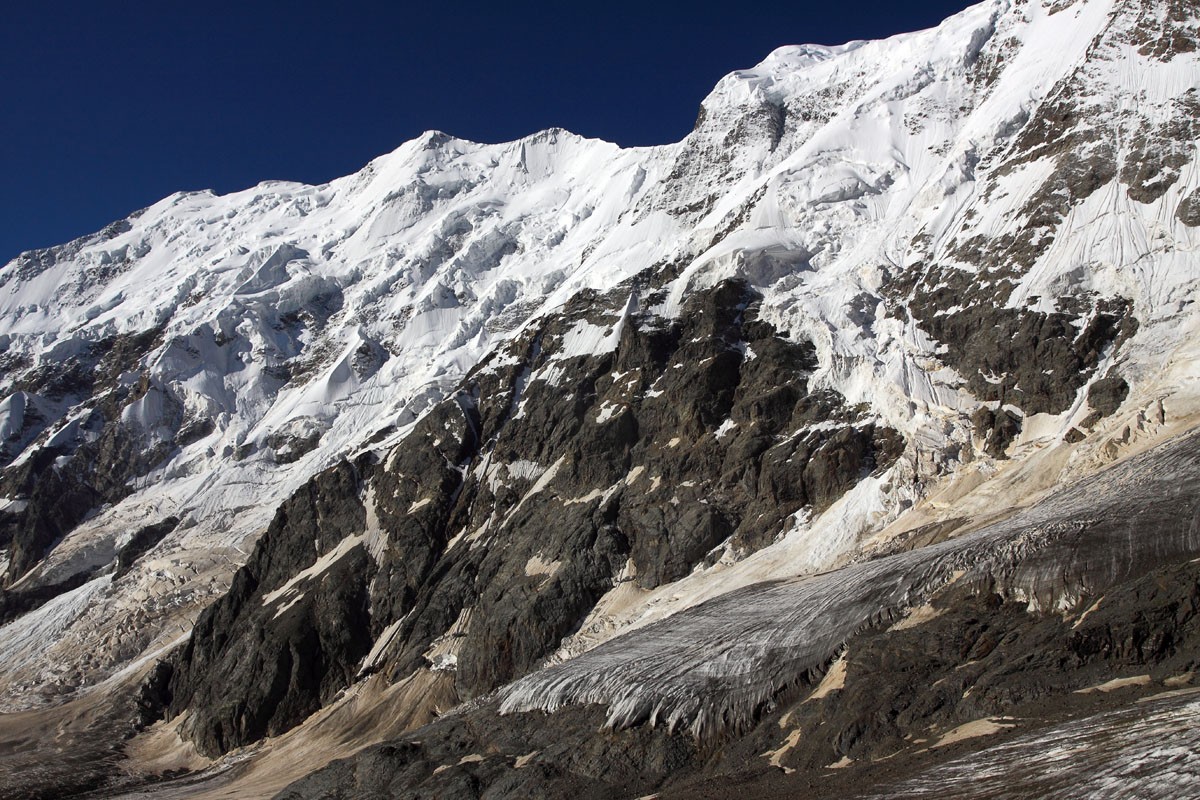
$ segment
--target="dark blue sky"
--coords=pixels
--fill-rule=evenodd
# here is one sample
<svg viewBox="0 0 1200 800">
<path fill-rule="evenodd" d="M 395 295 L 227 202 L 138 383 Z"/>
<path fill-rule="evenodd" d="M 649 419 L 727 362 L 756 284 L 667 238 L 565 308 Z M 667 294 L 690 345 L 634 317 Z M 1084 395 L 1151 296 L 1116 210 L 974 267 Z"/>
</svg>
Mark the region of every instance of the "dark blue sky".
<svg viewBox="0 0 1200 800">
<path fill-rule="evenodd" d="M 211 188 L 223 194 L 270 178 L 320 182 L 348 173 L 429 128 L 480 141 L 505 141 L 552 125 L 631 146 L 676 141 L 690 130 L 700 101 L 723 74 L 752 65 L 777 46 L 810 42 L 832 44 L 924 28 L 969 5 L 969 0 L 924 0 L 918 4 L 878 0 L 766 3 L 748 0 L 693 4 L 611 1 L 586 8 L 573 2 L 483 3 L 240 0 L 198 3 L 169 0 L 106 3 L 12 0 L 0 20 L 0 264 L 21 250 L 58 243 L 95 230 L 176 190 Z"/>
</svg>

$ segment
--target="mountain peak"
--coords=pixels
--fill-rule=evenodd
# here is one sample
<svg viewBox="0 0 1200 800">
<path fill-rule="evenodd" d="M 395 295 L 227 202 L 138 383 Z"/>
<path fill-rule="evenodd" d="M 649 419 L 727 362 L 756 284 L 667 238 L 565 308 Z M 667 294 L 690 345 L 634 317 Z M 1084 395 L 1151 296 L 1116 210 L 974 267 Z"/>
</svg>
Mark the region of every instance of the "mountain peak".
<svg viewBox="0 0 1200 800">
<path fill-rule="evenodd" d="M 1083 617 L 1125 630 L 1101 595 L 1159 620 L 1148 586 L 1190 586 L 1185 564 L 1198 555 L 1186 491 L 1157 503 L 1172 475 L 1192 486 L 1197 354 L 1194 253 L 1200 242 L 1196 10 L 1181 1 L 992 2 L 970 7 L 936 28 L 872 42 L 784 47 L 717 83 L 688 137 L 661 147 L 623 148 L 553 127 L 507 143 L 479 144 L 430 130 L 349 176 L 316 187 L 276 181 L 231 194 L 178 193 L 88 238 L 24 255 L 0 269 L 0 531 L 5 589 L 0 598 L 0 701 L 5 709 L 54 714 L 61 696 L 109 701 L 139 682 L 145 713 L 169 716 L 169 729 L 212 758 L 236 749 L 266 765 L 293 746 L 332 757 L 428 723 L 433 734 L 365 755 L 405 779 L 369 791 L 452 795 L 462 785 L 583 793 L 570 769 L 522 769 L 561 742 L 594 778 L 617 774 L 599 753 L 678 767 L 699 782 L 720 765 L 697 756 L 715 734 L 763 781 L 828 773 L 880 779 L 868 766 L 896 751 L 915 770 L 936 742 L 959 746 L 985 707 L 989 736 L 1026 722 L 1042 692 L 1054 695 L 1046 726 L 1092 710 L 1089 686 L 1138 677 Z M 1162 650 L 1147 681 L 1175 680 L 1187 660 Z M 632 797 L 665 787 L 641 776 L 603 790 Z M 1190 641 L 1187 630 L 1161 628 L 1162 641 Z M 1019 664 L 1058 665 L 1035 680 Z"/>
</svg>

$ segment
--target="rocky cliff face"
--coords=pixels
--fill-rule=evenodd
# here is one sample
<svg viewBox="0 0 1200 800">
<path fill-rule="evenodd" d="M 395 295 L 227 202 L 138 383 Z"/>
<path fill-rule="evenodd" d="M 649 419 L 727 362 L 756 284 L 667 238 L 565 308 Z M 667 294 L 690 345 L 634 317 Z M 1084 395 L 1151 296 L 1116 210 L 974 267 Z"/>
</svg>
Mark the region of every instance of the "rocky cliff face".
<svg viewBox="0 0 1200 800">
<path fill-rule="evenodd" d="M 1200 593 L 1197 564 L 1186 560 L 1196 549 L 1198 442 L 1194 434 L 1125 463 L 1095 480 L 1051 496 L 1013 519 L 939 545 L 908 550 L 821 576 L 748 587 L 597 648 L 584 656 L 517 681 L 492 700 L 307 777 L 280 794 L 284 798 L 385 796 L 550 797 L 656 794 L 665 797 L 722 797 L 735 790 L 790 797 L 893 796 L 896 789 L 919 796 L 952 787 L 962 797 L 1026 797 L 1032 785 L 1067 794 L 1075 783 L 1117 791 L 1153 787 L 1152 796 L 1183 796 L 1198 771 L 1194 758 L 1158 764 L 1152 748 L 1120 746 L 1123 726 L 1101 716 L 1122 699 L 1145 698 L 1188 683 L 1198 660 Z M 1056 771 L 1041 771 L 1020 759 L 1040 740 L 1039 760 L 1065 720 L 1081 720 L 1093 739 Z M 1143 730 L 1162 748 L 1195 716 L 1195 692 L 1169 692 L 1156 699 L 1167 718 Z M 1005 742 L 973 760 L 963 741 L 994 736 Z M 1140 552 L 1134 541 L 1149 539 L 1140 559 L 1104 559 L 1097 554 Z M 1120 510 L 1092 502 L 1097 495 L 1109 498 Z M 972 771 L 984 762 L 997 773 Z M 960 762 L 939 768 L 955 754 Z"/>
<path fill-rule="evenodd" d="M 898 689 L 888 673 L 914 670 L 937 681 L 986 657 L 993 629 L 1024 643 L 996 650 L 997 676 L 1024 657 L 1072 662 L 1051 693 L 1144 663 L 1187 672 L 1190 616 L 1151 625 L 1152 655 L 1123 632 L 1101 669 L 1049 614 L 1077 614 L 1110 589 L 1149 616 L 1185 599 L 1194 511 L 1180 490 L 1194 479 L 1191 437 L 1136 458 L 1193 427 L 1197 403 L 1197 24 L 1195 9 L 1168 0 L 988 1 L 927 32 L 837 47 L 788 47 L 723 80 L 704 102 L 695 130 L 680 144 L 629 151 L 553 129 L 505 145 L 479 145 L 432 132 L 328 186 L 269 183 L 235 195 L 178 194 L 76 243 L 25 254 L 0 269 L 0 545 L 0 703 L 27 715 L 130 695 L 138 713 L 102 715 L 168 739 L 219 771 L 247 756 L 274 791 L 295 777 L 295 751 L 342 755 L 399 731 L 361 721 L 387 714 L 415 725 L 461 704 L 465 711 L 428 729 L 471 748 L 509 740 L 560 756 L 501 764 L 485 752 L 440 749 L 423 733 L 336 769 L 367 770 L 356 792 L 510 796 L 583 792 L 580 776 L 615 772 L 600 794 L 731 784 L 711 737 L 769 751 L 752 781 L 814 781 L 828 763 L 874 759 L 971 715 L 1020 713 L 1040 690 L 1014 678 L 978 706 Z M 778 716 L 802 687 L 845 668 L 848 690 Z M 913 650 L 914 634 L 887 627 L 913 610 L 936 646 Z M 1143 599 L 1149 575 L 1170 575 L 1172 598 Z M 346 783 L 336 771 L 294 790 L 307 797 Z M 917 781 L 930 750 L 904 756 Z"/>
<path fill-rule="evenodd" d="M 665 326 L 635 310 L 654 290 L 622 287 L 605 296 L 582 297 L 470 376 L 456 394 L 433 410 L 392 452 L 351 481 L 344 465 L 322 474 L 282 507 L 226 596 L 201 616 L 172 678 L 172 714 L 191 708 L 189 727 L 201 747 L 214 755 L 289 728 L 354 679 L 359 666 L 400 681 L 421 668 L 452 671 L 459 697 L 471 699 L 534 669 L 580 626 L 600 598 L 621 580 L 649 590 L 675 581 L 729 553 L 739 558 L 771 542 L 792 515 L 824 509 L 867 475 L 884 473 L 904 450 L 903 438 L 831 392 L 810 392 L 806 382 L 816 365 L 813 346 L 793 343 L 756 318 L 759 298 L 744 282 L 727 282 L 688 298 L 678 322 Z M 602 354 L 572 355 L 572 338 L 589 334 L 613 337 L 617 347 Z M 331 649 L 320 630 L 333 619 L 338 639 Z M 295 513 L 298 504 L 321 503 L 326 512 Z M 262 707 L 286 717 L 253 719 Z M 362 593 L 343 599 L 349 581 Z M 309 683 L 298 662 L 320 679 Z M 368 665 L 362 659 L 378 643 Z"/>
</svg>

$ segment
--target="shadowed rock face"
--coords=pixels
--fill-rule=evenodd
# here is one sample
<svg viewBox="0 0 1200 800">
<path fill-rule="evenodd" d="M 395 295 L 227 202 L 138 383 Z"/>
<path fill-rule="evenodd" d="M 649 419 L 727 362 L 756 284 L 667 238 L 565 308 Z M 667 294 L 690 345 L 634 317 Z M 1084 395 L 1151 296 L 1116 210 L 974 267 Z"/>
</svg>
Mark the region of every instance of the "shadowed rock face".
<svg viewBox="0 0 1200 800">
<path fill-rule="evenodd" d="M 1177 59 L 1197 50 L 1197 10 L 1186 0 L 1051 0 L 978 5 L 931 33 L 835 48 L 788 47 L 722 81 L 684 143 L 627 151 L 555 130 L 496 147 L 431 134 L 328 186 L 271 185 L 228 197 L 181 195 L 77 244 L 26 254 L 0 270 L 0 289 L 19 300 L 0 335 L 0 544 L 6 564 L 0 623 L 76 586 L 83 590 L 0 632 L 17 656 L 3 702 L 67 669 L 63 690 L 95 684 L 176 636 L 170 627 L 206 602 L 220 548 L 264 534 L 223 598 L 200 616 L 190 640 L 149 671 L 140 695 L 93 726 L 44 727 L 48 754 L 167 715 L 208 756 L 294 732 L 235 756 L 245 777 L 294 744 L 323 759 L 331 726 L 346 749 L 383 735 L 356 716 L 380 689 L 413 714 L 455 709 L 427 727 L 309 777 L 284 796 L 665 797 L 917 795 L 954 780 L 965 795 L 1006 797 L 1001 780 L 970 784 L 971 769 L 1007 770 L 1050 792 L 1076 785 L 1135 795 L 1150 785 L 1083 782 L 1149 755 L 1119 744 L 1121 728 L 1162 743 L 1189 703 L 1164 708 L 1146 728 L 1099 713 L 1124 695 L 1075 693 L 1120 678 L 1130 699 L 1186 683 L 1197 664 L 1197 469 L 1193 437 L 1131 462 L 999 523 L 977 507 L 1013 475 L 1040 480 L 1057 464 L 1073 475 L 1163 434 L 1193 410 L 1176 377 L 1194 360 L 1190 228 L 1200 224 L 1194 161 L 1200 104 Z M 938 521 L 883 543 L 836 572 L 751 585 L 572 658 L 644 609 L 655 615 L 695 599 L 693 572 L 751 555 L 892 465 L 904 450 L 905 462 L 810 528 L 821 537 L 846 519 L 845 540 L 815 543 L 809 566 L 925 499 Z M 75 755 L 39 766 L 34 791 L 47 796 L 114 775 L 115 747 L 77 746 L 95 762 L 71 776 Z M 1036 783 L 1029 755 L 1060 731 L 1094 747 L 1086 774 Z M 28 632 L 55 616 L 78 615 L 42 648 Z M 158 520 L 140 532 L 118 553 L 121 519 Z M 996 471 L 960 509 L 942 507 L 963 487 Z M 974 760 L 969 736 L 983 731 L 998 743 Z M 983 452 L 947 493 L 934 483 Z M 1129 424 L 1119 440 L 1099 422 L 1122 411 Z M 153 566 L 132 564 L 176 529 Z M 109 563 L 68 576 L 78 554 Z M 6 762 L 31 771 L 38 759 L 24 752 Z M 77 667 L 96 642 L 103 663 Z M 1175 775 L 1195 775 L 1186 752 Z"/>
<path fill-rule="evenodd" d="M 821 577 L 744 590 L 619 639 L 571 662 L 520 681 L 489 702 L 312 774 L 278 796 L 288 798 L 461 796 L 469 798 L 603 796 L 720 797 L 753 790 L 784 797 L 888 796 L 896 785 L 931 791 L 946 770 L 963 777 L 975 762 L 1059 787 L 1064 779 L 1019 756 L 1070 718 L 1085 718 L 1185 682 L 1200 662 L 1200 567 L 1191 560 L 1200 548 L 1194 529 L 1200 514 L 1200 437 L 1192 436 L 1075 487 L 995 528 L 903 555 L 903 568 L 893 571 L 888 557 L 839 574 L 842 592 L 812 614 L 787 610 L 819 601 Z M 1106 741 L 1112 787 L 1135 792 L 1161 778 L 1153 771 L 1114 768 L 1139 757 L 1137 743 L 1121 736 L 1129 721 L 1097 719 L 1083 724 Z M 644 723 L 680 720 L 671 709 L 722 705 L 727 709 L 720 736 L 694 738 L 677 727 Z M 1165 701 L 1158 723 L 1143 722 L 1143 735 L 1167 742 L 1186 706 Z M 1010 797 L 1011 783 L 956 784 L 963 797 Z M 565 686 L 592 671 L 593 693 L 564 694 Z M 762 689 L 756 702 L 738 707 L 731 701 L 754 682 Z M 1200 762 L 1191 752 L 1171 773 L 1196 775 Z M 638 695 L 650 697 L 641 716 L 619 716 Z M 521 711 L 498 716 L 498 708 L 543 705 L 553 712 Z M 974 750 L 1012 739 L 1012 750 L 986 750 L 975 761 Z M 962 766 L 927 769 L 958 755 Z M 901 626 L 906 608 L 924 608 Z M 841 637 L 824 633 L 846 621 Z M 618 728 L 597 730 L 604 719 Z"/>
<path fill-rule="evenodd" d="M 152 393 L 160 395 L 164 412 L 159 423 L 173 435 L 184 426 L 182 407 L 169 390 L 144 376 L 131 383 L 127 375 L 136 371 L 145 355 L 160 343 L 161 331 L 153 329 L 136 334 L 116 335 L 91 344 L 79 355 L 24 371 L 13 386 L 30 399 L 31 413 L 25 413 L 26 429 L 20 438 L 32 441 L 32 456 L 11 467 L 11 458 L 1 451 L 0 493 L 24 501 L 21 511 L 0 517 L 0 543 L 12 544 L 4 584 L 10 586 L 40 561 L 68 533 L 101 504 L 116 502 L 131 493 L 130 481 L 148 473 L 174 450 L 174 443 L 121 422 L 122 411 Z M 38 405 L 65 409 L 80 403 L 75 422 L 51 432 L 49 419 L 36 410 Z"/>
<path fill-rule="evenodd" d="M 1200 227 L 1200 190 L 1195 190 L 1186 197 L 1179 205 L 1177 211 L 1177 215 L 1181 222 L 1191 227 Z"/>
<path fill-rule="evenodd" d="M 1128 301 L 1117 299 L 1103 300 L 1050 313 L 1029 308 L 1006 308 L 1013 283 L 991 268 L 980 275 L 951 267 L 926 269 L 919 267 L 896 279 L 887 289 L 894 314 L 911 317 L 944 347 L 939 357 L 964 377 L 968 390 L 983 402 L 1014 405 L 1027 414 L 1061 413 L 1073 403 L 1080 388 L 1088 384 L 1103 356 L 1133 335 L 1138 325 Z M 981 435 L 992 429 L 996 419 L 977 422 Z M 1002 432 L 992 441 L 999 441 L 1008 435 Z"/>
<path fill-rule="evenodd" d="M 138 559 L 161 541 L 165 537 L 172 532 L 179 523 L 178 517 L 169 517 L 161 522 L 146 526 L 138 530 L 118 552 L 114 579 L 118 578 L 129 570 Z"/>
<path fill-rule="evenodd" d="M 186 646 L 175 659 L 168 687 L 171 715 L 189 708 L 188 732 L 204 752 L 220 752 L 264 736 L 281 733 L 301 721 L 348 682 L 357 663 L 370 647 L 367 585 L 376 568 L 359 542 L 333 561 L 320 580 L 305 580 L 302 572 L 365 528 L 365 510 L 357 498 L 360 476 L 355 466 L 343 463 L 313 479 L 281 508 L 246 565 L 237 572 L 228 594 L 202 613 Z M 280 602 L 268 605 L 263 598 L 273 591 L 281 592 Z"/>
<path fill-rule="evenodd" d="M 217 753 L 293 727 L 363 670 L 385 669 L 392 681 L 429 666 L 453 670 L 460 697 L 475 697 L 536 668 L 581 622 L 621 575 L 648 589 L 681 578 L 721 546 L 746 554 L 772 541 L 795 511 L 827 506 L 866 475 L 887 468 L 904 447 L 899 435 L 848 408 L 836 393 L 808 391 L 807 376 L 816 365 L 812 345 L 790 341 L 756 318 L 757 295 L 742 282 L 729 282 L 692 297 L 676 323 L 636 311 L 651 293 L 629 285 L 607 296 L 583 295 L 491 365 L 485 365 L 380 462 L 340 466 L 314 480 L 282 509 L 224 599 L 201 616 L 188 646 L 176 660 L 169 714 L 190 710 L 188 730 L 204 752 Z M 578 345 L 584 335 L 610 339 L 610 346 Z M 297 574 L 309 575 L 288 594 L 279 588 Z"/>
<path fill-rule="evenodd" d="M 84 570 L 55 583 L 38 585 L 21 589 L 0 589 L 0 624 L 7 623 L 26 613 L 43 605 L 50 600 L 66 592 L 81 586 L 100 572 L 101 567 Z M 179 521 L 176 517 L 169 517 L 163 521 L 142 527 L 136 531 L 118 553 L 112 574 L 114 581 L 127 572 L 139 558 L 151 549 L 176 528 Z"/>
<path fill-rule="evenodd" d="M 753 718 L 777 693 L 825 663 L 839 644 L 860 629 L 893 617 L 951 584 L 1021 600 L 1036 609 L 1071 608 L 1081 597 L 1200 550 L 1200 435 L 1192 435 L 1121 465 L 1000 522 L 959 538 L 857 564 L 833 572 L 740 590 L 603 645 L 590 652 L 512 684 L 504 690 L 504 710 L 551 710 L 568 703 L 600 703 L 609 707 L 609 723 L 622 726 L 649 720 L 689 727 L 698 734 L 735 728 Z"/>
</svg>

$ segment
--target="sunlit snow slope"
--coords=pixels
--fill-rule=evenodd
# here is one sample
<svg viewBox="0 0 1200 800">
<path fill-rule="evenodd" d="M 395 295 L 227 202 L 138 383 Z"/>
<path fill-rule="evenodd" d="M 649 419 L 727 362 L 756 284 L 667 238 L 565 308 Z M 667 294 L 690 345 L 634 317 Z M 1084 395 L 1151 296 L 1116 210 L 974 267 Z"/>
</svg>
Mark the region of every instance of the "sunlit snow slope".
<svg viewBox="0 0 1200 800">
<path fill-rule="evenodd" d="M 834 568 L 929 522 L 987 517 L 1192 425 L 1197 407 L 1200 86 L 1195 9 L 1157 0 L 988 0 L 930 30 L 876 42 L 780 48 L 755 67 L 727 75 L 704 101 L 696 129 L 679 144 L 630 150 L 556 130 L 493 146 L 429 132 L 349 176 L 318 187 L 270 182 L 233 195 L 178 194 L 69 245 L 26 253 L 0 269 L 0 547 L 5 548 L 0 708 L 30 708 L 100 683 L 186 639 L 198 613 L 224 593 L 281 505 L 324 468 L 362 457 L 384 470 L 418 446 L 409 438 L 431 411 L 458 401 L 469 424 L 467 377 L 517 369 L 504 419 L 521 420 L 525 398 L 553 391 L 580 362 L 617 355 L 636 332 L 688 325 L 699 301 L 737 283 L 730 309 L 750 309 L 771 334 L 726 341 L 741 374 L 750 374 L 757 340 L 812 347 L 813 364 L 795 355 L 815 412 L 777 438 L 857 430 L 873 448 L 851 487 L 807 495 L 783 524 L 701 548 L 636 584 L 627 568 L 603 575 L 612 591 L 586 600 L 545 656 L 564 661 L 618 634 L 738 587 Z M 622 479 L 592 485 L 577 471 L 566 494 L 567 462 L 483 445 L 455 469 L 493 494 L 516 493 L 509 506 L 464 511 L 461 519 L 486 525 L 449 531 L 436 557 L 489 545 L 520 509 L 593 504 L 601 513 L 618 492 L 657 492 L 664 478 L 635 459 Z M 298 587 L 360 545 L 384 565 L 374 483 L 365 482 L 363 520 L 336 543 L 317 543 L 301 578 L 249 597 L 260 606 L 299 600 Z M 457 654 L 444 642 L 470 628 L 469 608 L 453 609 L 454 626 L 393 643 L 408 605 L 366 646 L 365 667 L 386 663 L 402 679 L 407 646 L 450 674 Z M 647 385 L 580 409 L 590 425 L 603 426 L 660 391 Z M 707 440 L 732 448 L 762 409 L 704 422 Z M 554 580 L 562 559 L 533 552 L 523 578 Z M 700 509 L 709 498 L 681 491 L 674 500 Z"/>
</svg>

